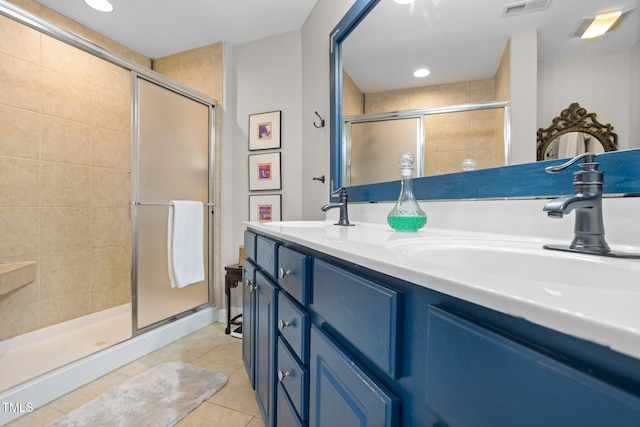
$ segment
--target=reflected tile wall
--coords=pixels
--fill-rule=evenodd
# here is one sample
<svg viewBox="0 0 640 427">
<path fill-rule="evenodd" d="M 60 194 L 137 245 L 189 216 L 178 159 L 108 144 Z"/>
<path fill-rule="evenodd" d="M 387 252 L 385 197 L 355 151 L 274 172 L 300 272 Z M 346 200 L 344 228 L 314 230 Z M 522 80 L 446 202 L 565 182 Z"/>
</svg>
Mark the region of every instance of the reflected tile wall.
<svg viewBox="0 0 640 427">
<path fill-rule="evenodd" d="M 425 175 L 434 175 L 461 171 L 461 163 L 466 158 L 476 159 L 479 169 L 496 166 L 495 159 L 496 139 L 502 140 L 502 135 L 496 134 L 496 114 L 494 110 L 473 112 L 454 113 L 425 116 Z M 496 101 L 495 79 L 483 79 L 481 80 L 400 90 L 365 94 L 365 113 L 374 113 L 412 109 L 429 108 L 470 103 Z"/>
<path fill-rule="evenodd" d="M 0 264 L 32 260 L 38 262 L 37 280 L 0 297 L 0 340 L 125 303 L 130 301 L 130 156 L 131 78 L 129 72 L 0 16 L 0 157 Z M 17 6 L 38 11 L 64 23 L 63 18 L 38 6 L 35 2 L 22 0 Z"/>
</svg>

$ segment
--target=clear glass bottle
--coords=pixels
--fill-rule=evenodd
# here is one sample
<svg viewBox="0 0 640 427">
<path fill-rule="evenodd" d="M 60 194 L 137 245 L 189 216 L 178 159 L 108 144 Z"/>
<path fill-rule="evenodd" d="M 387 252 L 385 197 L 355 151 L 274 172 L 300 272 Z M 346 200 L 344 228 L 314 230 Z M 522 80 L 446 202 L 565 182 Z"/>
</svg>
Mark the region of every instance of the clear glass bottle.
<svg viewBox="0 0 640 427">
<path fill-rule="evenodd" d="M 424 226 L 427 221 L 427 217 L 425 213 L 419 206 L 414 196 L 412 189 L 412 177 L 413 171 L 414 155 L 410 153 L 402 153 L 399 160 L 401 166 L 400 170 L 402 175 L 401 188 L 400 194 L 397 202 L 387 217 L 388 224 L 394 229 L 398 231 L 416 231 Z"/>
</svg>

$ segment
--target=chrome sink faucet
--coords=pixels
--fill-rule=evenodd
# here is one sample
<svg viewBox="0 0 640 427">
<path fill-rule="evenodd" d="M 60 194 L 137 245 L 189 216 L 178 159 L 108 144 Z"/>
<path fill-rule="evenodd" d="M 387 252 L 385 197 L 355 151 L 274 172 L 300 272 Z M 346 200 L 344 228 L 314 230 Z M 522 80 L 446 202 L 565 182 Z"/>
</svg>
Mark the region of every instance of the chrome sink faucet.
<svg viewBox="0 0 640 427">
<path fill-rule="evenodd" d="M 351 226 L 354 224 L 350 224 L 348 217 L 348 196 L 346 188 L 341 187 L 330 194 L 339 194 L 339 203 L 330 203 L 325 205 L 320 209 L 324 212 L 334 208 L 340 208 L 340 214 L 339 221 L 333 225 L 347 226 Z"/>
<path fill-rule="evenodd" d="M 602 189 L 604 172 L 598 170 L 599 163 L 595 162 L 596 154 L 586 153 L 575 157 L 562 165 L 546 167 L 545 171 L 549 173 L 558 173 L 584 158 L 584 163 L 579 165 L 579 171 L 574 173 L 574 195 L 560 197 L 550 201 L 543 208 L 551 218 L 562 218 L 563 215 L 575 210 L 576 214 L 573 240 L 568 248 L 545 245 L 546 249 L 555 249 L 598 254 L 607 254 L 611 251 L 604 237 L 604 231 L 602 207 Z"/>
</svg>

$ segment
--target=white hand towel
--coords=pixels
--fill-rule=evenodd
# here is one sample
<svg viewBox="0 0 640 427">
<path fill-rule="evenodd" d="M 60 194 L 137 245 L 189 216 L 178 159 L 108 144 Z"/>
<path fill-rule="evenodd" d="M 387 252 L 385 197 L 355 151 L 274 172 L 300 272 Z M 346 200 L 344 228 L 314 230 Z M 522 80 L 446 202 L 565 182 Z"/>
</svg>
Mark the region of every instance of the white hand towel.
<svg viewBox="0 0 640 427">
<path fill-rule="evenodd" d="M 581 154 L 586 152 L 585 149 L 585 143 L 584 134 L 581 132 L 571 132 L 566 134 L 565 134 L 560 137 L 558 158 L 574 157 Z"/>
<path fill-rule="evenodd" d="M 203 258 L 203 238 L 204 216 L 203 203 L 198 201 L 177 201 L 171 201 L 168 218 L 168 270 L 172 288 L 180 288 L 195 283 L 203 281 L 205 277 Z"/>
</svg>

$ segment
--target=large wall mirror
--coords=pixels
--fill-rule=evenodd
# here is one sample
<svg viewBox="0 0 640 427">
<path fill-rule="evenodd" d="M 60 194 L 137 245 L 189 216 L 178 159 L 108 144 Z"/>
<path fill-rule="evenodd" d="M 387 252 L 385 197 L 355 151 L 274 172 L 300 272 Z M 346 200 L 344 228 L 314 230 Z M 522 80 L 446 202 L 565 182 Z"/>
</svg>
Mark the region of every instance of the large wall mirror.
<svg viewBox="0 0 640 427">
<path fill-rule="evenodd" d="M 347 164 L 350 154 L 344 138 L 344 119 L 360 116 L 393 114 L 417 109 L 442 108 L 472 103 L 507 102 L 510 106 L 510 139 L 501 140 L 503 147 L 495 148 L 495 136 L 491 137 L 493 153 L 502 151 L 504 156 L 492 156 L 490 161 L 477 162 L 480 170 L 462 173 L 462 160 L 471 157 L 489 158 L 486 134 L 504 135 L 505 124 L 494 115 L 490 124 L 478 121 L 471 115 L 424 122 L 425 131 L 439 136 L 438 145 L 425 140 L 423 148 L 425 177 L 417 179 L 417 188 L 427 188 L 447 182 L 446 190 L 417 195 L 423 199 L 438 198 L 483 197 L 471 191 L 456 191 L 457 186 L 469 186 L 471 174 L 491 180 L 490 197 L 555 195 L 559 189 L 523 188 L 515 194 L 503 194 L 499 187 L 506 187 L 496 177 L 518 172 L 517 166 L 534 171 L 545 168 L 534 163 L 538 160 L 536 130 L 551 127 L 554 118 L 574 101 L 616 128 L 618 153 L 604 153 L 622 163 L 640 147 L 640 126 L 634 118 L 640 116 L 640 0 L 624 0 L 613 3 L 608 0 L 551 0 L 513 3 L 502 0 L 436 2 L 429 0 L 416 0 L 410 4 L 399 4 L 392 0 L 357 0 L 331 35 L 332 128 L 331 167 L 332 189 L 349 184 Z M 622 11 L 623 17 L 612 31 L 597 39 L 584 40 L 573 35 L 582 27 L 583 19 L 616 9 Z M 382 182 L 350 187 L 350 200 L 371 201 L 387 200 L 385 188 L 393 188 L 384 177 Z M 427 77 L 417 78 L 412 73 L 419 68 L 428 68 L 431 72 Z M 437 164 L 453 165 L 449 169 L 432 166 Z M 389 201 L 398 196 L 389 190 Z M 474 186 L 486 184 L 474 179 Z"/>
</svg>

